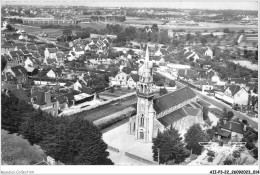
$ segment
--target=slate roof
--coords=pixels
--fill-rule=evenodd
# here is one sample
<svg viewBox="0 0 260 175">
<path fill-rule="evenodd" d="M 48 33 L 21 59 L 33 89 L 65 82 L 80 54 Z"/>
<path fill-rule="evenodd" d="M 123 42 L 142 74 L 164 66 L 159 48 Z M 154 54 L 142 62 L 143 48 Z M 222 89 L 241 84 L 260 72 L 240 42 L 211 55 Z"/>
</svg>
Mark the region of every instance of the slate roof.
<svg viewBox="0 0 260 175">
<path fill-rule="evenodd" d="M 27 45 L 27 49 L 34 50 L 38 50 L 37 46 L 35 45 Z"/>
<path fill-rule="evenodd" d="M 14 48 L 14 47 L 11 43 L 7 42 L 3 44 L 2 43 L 1 48 Z"/>
<path fill-rule="evenodd" d="M 129 76 L 131 76 L 134 82 L 138 82 L 139 80 L 139 75 L 137 74 L 132 74 Z"/>
<path fill-rule="evenodd" d="M 15 73 L 16 77 L 19 77 L 27 75 L 27 71 L 23 66 L 19 65 L 17 66 L 11 67 L 11 70 Z"/>
<path fill-rule="evenodd" d="M 7 62 L 11 61 L 11 57 L 8 55 L 1 55 L 1 59 L 5 59 Z"/>
<path fill-rule="evenodd" d="M 222 128 L 230 131 L 242 134 L 244 134 L 243 125 L 242 123 L 238 123 L 233 121 L 227 121 L 229 122 L 225 122 L 227 123 L 223 125 Z"/>
<path fill-rule="evenodd" d="M 231 77 L 230 82 L 234 82 L 236 84 L 245 84 L 248 82 L 243 78 L 232 78 Z"/>
<path fill-rule="evenodd" d="M 179 120 L 187 116 L 187 115 L 183 109 L 184 108 L 180 108 L 180 109 L 173 111 L 173 112 L 166 115 L 158 119 L 158 121 L 166 127 L 170 126 L 170 125 Z"/>
<path fill-rule="evenodd" d="M 36 97 L 36 101 L 35 99 L 34 104 L 41 105 L 42 105 L 46 104 L 45 99 L 45 92 L 43 91 L 38 90 L 38 91 L 31 95 L 31 99 L 32 98 Z"/>
<path fill-rule="evenodd" d="M 218 132 L 218 135 L 226 137 L 229 137 L 231 134 L 231 132 L 221 129 L 218 129 L 217 134 Z"/>
<path fill-rule="evenodd" d="M 48 65 L 49 64 L 57 63 L 56 59 L 46 59 Z"/>
<path fill-rule="evenodd" d="M 19 50 L 25 55 L 29 55 L 29 52 L 26 50 Z"/>
<path fill-rule="evenodd" d="M 156 112 L 158 114 L 170 108 L 186 101 L 197 96 L 196 95 L 189 87 L 185 87 L 178 90 L 159 97 L 153 100 L 154 104 L 154 109 Z"/>
<path fill-rule="evenodd" d="M 214 85 L 214 83 L 210 80 L 202 80 L 197 82 L 193 83 L 196 85 Z"/>
<path fill-rule="evenodd" d="M 239 90 L 240 92 L 241 87 L 238 85 L 231 85 L 227 87 L 225 91 L 229 88 L 230 92 L 231 91 L 233 97 Z"/>
<path fill-rule="evenodd" d="M 59 50 L 56 48 L 48 48 L 46 49 L 50 52 L 48 53 L 55 53 Z"/>
<path fill-rule="evenodd" d="M 196 108 L 190 107 L 186 107 L 184 106 L 183 108 L 186 113 L 191 116 L 197 116 L 197 115 L 200 111 L 201 110 Z"/>
</svg>

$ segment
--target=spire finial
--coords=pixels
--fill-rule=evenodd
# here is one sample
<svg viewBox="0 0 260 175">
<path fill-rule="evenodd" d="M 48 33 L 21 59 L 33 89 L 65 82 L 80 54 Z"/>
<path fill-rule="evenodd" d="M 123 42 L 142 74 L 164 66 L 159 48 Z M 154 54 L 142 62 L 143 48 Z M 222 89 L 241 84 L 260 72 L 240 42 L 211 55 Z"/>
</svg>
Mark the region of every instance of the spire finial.
<svg viewBox="0 0 260 175">
<path fill-rule="evenodd" d="M 146 60 L 148 63 L 149 59 L 149 52 L 148 43 L 147 45 L 145 58 L 145 62 Z"/>
</svg>

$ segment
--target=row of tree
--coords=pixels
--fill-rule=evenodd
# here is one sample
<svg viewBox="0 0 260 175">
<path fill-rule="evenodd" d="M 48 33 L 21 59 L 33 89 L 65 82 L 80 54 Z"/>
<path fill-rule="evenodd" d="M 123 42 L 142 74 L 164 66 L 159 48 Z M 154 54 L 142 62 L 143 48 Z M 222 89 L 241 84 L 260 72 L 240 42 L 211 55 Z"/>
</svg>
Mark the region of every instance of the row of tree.
<svg viewBox="0 0 260 175">
<path fill-rule="evenodd" d="M 107 146 L 102 139 L 102 134 L 93 124 L 79 117 L 71 118 L 64 117 L 60 118 L 55 118 L 48 114 L 40 110 L 36 110 L 30 105 L 20 100 L 12 94 L 8 95 L 1 93 L 2 124 L 2 128 L 12 133 L 16 133 L 20 134 L 32 144 L 39 144 L 46 154 L 52 156 L 56 160 L 66 164 L 73 165 L 113 165 L 112 161 L 108 157 Z"/>
<path fill-rule="evenodd" d="M 157 161 L 161 164 L 179 164 L 181 163 L 192 154 L 195 154 L 200 155 L 203 149 L 203 147 L 198 143 L 201 142 L 206 142 L 210 140 L 210 138 L 208 134 L 202 131 L 202 127 L 198 124 L 194 124 L 196 125 L 191 126 L 188 130 L 184 137 L 184 141 L 181 137 L 177 130 L 172 127 L 163 132 L 164 133 L 159 132 L 156 138 L 153 139 L 153 145 L 152 147 L 153 151 L 153 155 L 154 161 Z M 158 155 L 159 156 L 159 162 L 158 160 Z"/>
</svg>

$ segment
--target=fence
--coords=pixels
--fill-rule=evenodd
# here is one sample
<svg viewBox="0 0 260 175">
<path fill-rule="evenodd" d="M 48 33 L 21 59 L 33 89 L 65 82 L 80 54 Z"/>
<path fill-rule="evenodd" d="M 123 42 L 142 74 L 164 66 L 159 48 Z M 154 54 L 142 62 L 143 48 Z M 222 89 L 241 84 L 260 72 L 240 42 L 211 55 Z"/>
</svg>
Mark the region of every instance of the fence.
<svg viewBox="0 0 260 175">
<path fill-rule="evenodd" d="M 135 160 L 140 161 L 147 164 L 152 165 L 158 165 L 158 163 L 153 161 L 150 161 L 135 155 L 131 154 L 127 152 L 125 152 L 125 156 L 126 156 Z"/>
</svg>

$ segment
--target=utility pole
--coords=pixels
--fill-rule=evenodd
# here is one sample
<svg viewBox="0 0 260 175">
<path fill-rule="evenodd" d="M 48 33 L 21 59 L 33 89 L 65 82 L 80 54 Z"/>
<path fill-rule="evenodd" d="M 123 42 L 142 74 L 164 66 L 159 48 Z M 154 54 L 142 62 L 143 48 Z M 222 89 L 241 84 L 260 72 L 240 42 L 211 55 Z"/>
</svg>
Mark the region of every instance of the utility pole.
<svg viewBox="0 0 260 175">
<path fill-rule="evenodd" d="M 158 154 L 158 166 L 160 163 L 160 158 L 159 160 L 160 156 L 160 150 L 161 149 L 157 148 Z"/>
</svg>

